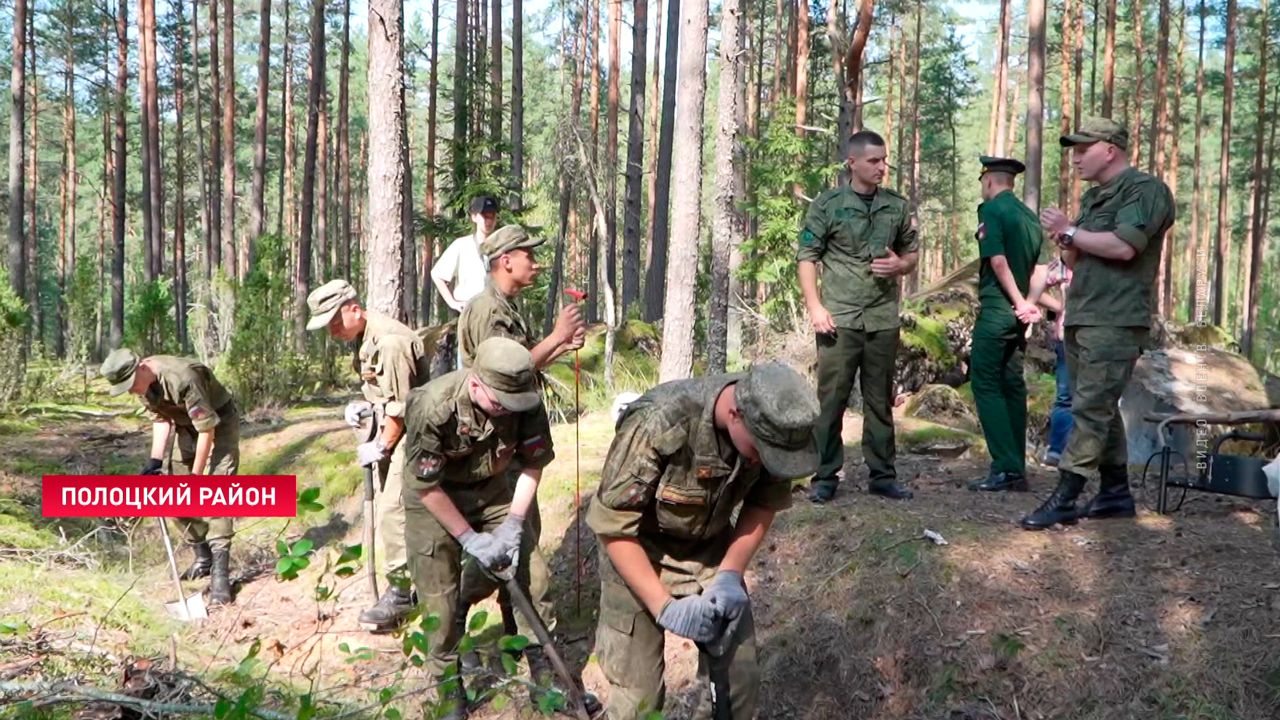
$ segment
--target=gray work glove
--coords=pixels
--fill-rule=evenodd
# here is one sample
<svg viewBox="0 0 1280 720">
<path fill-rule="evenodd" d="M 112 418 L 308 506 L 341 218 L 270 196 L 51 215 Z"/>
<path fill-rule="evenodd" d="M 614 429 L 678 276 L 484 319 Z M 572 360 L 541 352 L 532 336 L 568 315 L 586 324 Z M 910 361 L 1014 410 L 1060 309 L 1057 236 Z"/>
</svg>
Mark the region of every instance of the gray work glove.
<svg viewBox="0 0 1280 720">
<path fill-rule="evenodd" d="M 660 626 L 676 634 L 699 643 L 714 642 L 721 634 L 722 625 L 720 611 L 703 594 L 678 598 L 673 598 L 665 602 L 656 620 Z"/>
<path fill-rule="evenodd" d="M 512 554 L 509 550 L 508 545 L 500 540 L 490 533 L 478 533 L 473 530 L 469 529 L 457 538 L 465 552 L 473 556 L 485 568 L 496 571 L 502 570 L 512 563 Z"/>
<path fill-rule="evenodd" d="M 363 423 L 363 418 L 372 413 L 372 404 L 366 401 L 353 401 L 347 405 L 344 411 L 344 418 L 347 424 L 353 428 L 359 428 Z"/>
<path fill-rule="evenodd" d="M 708 650 L 714 657 L 720 657 L 736 646 L 736 637 L 739 627 L 750 612 L 750 601 L 740 573 L 735 571 L 719 571 L 704 594 L 708 601 L 719 610 L 724 620 L 719 626 L 720 636 L 716 641 L 708 644 Z"/>
<path fill-rule="evenodd" d="M 493 531 L 493 536 L 515 550 L 517 558 L 521 541 L 524 517 L 513 513 L 510 513 L 501 525 Z"/>
</svg>

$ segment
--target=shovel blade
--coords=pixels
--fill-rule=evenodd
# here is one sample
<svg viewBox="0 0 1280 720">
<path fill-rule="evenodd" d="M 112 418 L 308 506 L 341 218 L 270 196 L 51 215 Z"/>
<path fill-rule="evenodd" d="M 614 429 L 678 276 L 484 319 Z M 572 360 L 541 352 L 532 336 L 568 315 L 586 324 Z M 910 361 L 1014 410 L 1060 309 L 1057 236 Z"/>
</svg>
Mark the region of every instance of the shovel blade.
<svg viewBox="0 0 1280 720">
<path fill-rule="evenodd" d="M 165 606 L 170 615 L 179 620 L 187 622 L 198 619 L 203 619 L 208 617 L 207 609 L 200 593 L 186 597 L 183 602 L 167 602 Z"/>
</svg>

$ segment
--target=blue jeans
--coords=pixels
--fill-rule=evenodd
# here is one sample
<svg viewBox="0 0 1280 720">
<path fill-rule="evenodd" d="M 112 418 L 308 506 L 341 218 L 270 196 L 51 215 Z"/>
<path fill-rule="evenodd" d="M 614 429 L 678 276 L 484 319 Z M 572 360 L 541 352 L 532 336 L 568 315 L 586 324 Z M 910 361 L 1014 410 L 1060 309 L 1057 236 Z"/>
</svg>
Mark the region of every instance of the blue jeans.
<svg viewBox="0 0 1280 720">
<path fill-rule="evenodd" d="M 1059 340 L 1054 343 L 1056 358 L 1056 366 L 1055 370 L 1057 391 L 1054 405 L 1050 413 L 1050 427 L 1048 443 L 1048 451 L 1060 455 L 1066 447 L 1067 441 L 1073 426 L 1071 394 L 1063 341 Z"/>
</svg>

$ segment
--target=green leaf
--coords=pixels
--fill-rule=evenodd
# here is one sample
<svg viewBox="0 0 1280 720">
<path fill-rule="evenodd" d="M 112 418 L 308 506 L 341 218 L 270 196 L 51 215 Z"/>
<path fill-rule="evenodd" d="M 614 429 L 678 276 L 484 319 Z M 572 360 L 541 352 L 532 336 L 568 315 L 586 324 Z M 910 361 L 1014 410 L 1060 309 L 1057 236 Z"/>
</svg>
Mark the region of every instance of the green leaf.
<svg viewBox="0 0 1280 720">
<path fill-rule="evenodd" d="M 328 587 L 324 586 L 315 586 L 315 600 L 318 602 L 323 602 L 329 599 L 332 595 L 332 593 Z"/>
<path fill-rule="evenodd" d="M 356 569 L 351 567 L 340 567 L 335 571 L 335 575 L 340 578 L 344 578 L 349 577 L 355 574 Z"/>
<path fill-rule="evenodd" d="M 432 614 L 422 618 L 421 627 L 425 633 L 433 633 L 441 627 L 441 622 L 438 616 Z"/>
<path fill-rule="evenodd" d="M 296 579 L 297 575 L 293 570 L 293 564 L 290 558 L 286 556 L 279 559 L 276 566 L 276 574 L 281 577 L 287 580 Z"/>
<path fill-rule="evenodd" d="M 389 720 L 401 720 L 401 714 L 399 710 L 395 708 L 387 708 L 384 715 Z"/>
<path fill-rule="evenodd" d="M 344 642 L 337 646 L 341 652 L 346 653 L 350 653 L 350 648 L 348 643 Z"/>
<path fill-rule="evenodd" d="M 492 706 L 496 711 L 501 712 L 506 707 L 510 700 L 510 698 L 505 694 L 500 693 L 495 696 L 491 702 Z"/>
<path fill-rule="evenodd" d="M 499 646 L 501 650 L 511 652 L 518 652 L 523 650 L 530 645 L 529 639 L 522 635 L 516 635 L 514 636 L 504 636 L 499 641 Z"/>
<path fill-rule="evenodd" d="M 470 652 L 475 648 L 475 643 L 471 635 L 465 635 L 459 640 L 457 653 L 460 655 Z"/>
<path fill-rule="evenodd" d="M 477 632 L 485 626 L 488 620 L 488 613 L 484 610 L 480 610 L 473 615 L 468 624 L 468 632 Z"/>
<path fill-rule="evenodd" d="M 288 556 L 290 553 L 288 545 L 282 540 L 277 540 L 276 547 L 278 555 L 284 556 Z"/>
<path fill-rule="evenodd" d="M 356 544 L 342 547 L 342 551 L 338 560 L 339 565 L 357 561 L 362 557 L 362 545 Z"/>
<path fill-rule="evenodd" d="M 509 654 L 503 653 L 500 655 L 502 663 L 504 669 L 508 675 L 514 676 L 518 674 L 518 667 L 515 660 Z"/>
<path fill-rule="evenodd" d="M 315 502 L 318 498 L 320 494 L 320 487 L 311 487 L 303 490 L 299 496 L 299 500 L 306 503 Z"/>
<path fill-rule="evenodd" d="M 296 557 L 302 557 L 311 551 L 314 546 L 314 542 L 306 537 L 298 541 L 294 544 L 290 554 Z"/>
</svg>

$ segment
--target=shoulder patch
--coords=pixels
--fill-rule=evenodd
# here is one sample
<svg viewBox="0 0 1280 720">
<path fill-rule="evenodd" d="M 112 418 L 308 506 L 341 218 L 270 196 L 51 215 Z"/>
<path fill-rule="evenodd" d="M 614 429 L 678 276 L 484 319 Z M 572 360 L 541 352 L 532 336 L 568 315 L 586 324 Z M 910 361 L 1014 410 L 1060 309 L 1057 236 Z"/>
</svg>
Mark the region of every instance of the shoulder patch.
<svg viewBox="0 0 1280 720">
<path fill-rule="evenodd" d="M 986 223 L 982 221 L 978 226 L 977 230 L 975 234 L 975 238 L 979 240 L 983 240 L 986 235 Z"/>
<path fill-rule="evenodd" d="M 438 455 L 430 454 L 424 454 L 420 456 L 415 468 L 415 473 L 418 477 L 425 478 L 433 477 L 439 473 L 444 464 L 444 458 Z"/>
<path fill-rule="evenodd" d="M 812 231 L 806 229 L 802 231 L 800 238 L 800 243 L 805 246 L 812 246 L 817 243 L 817 239 L 815 235 Z"/>
</svg>

